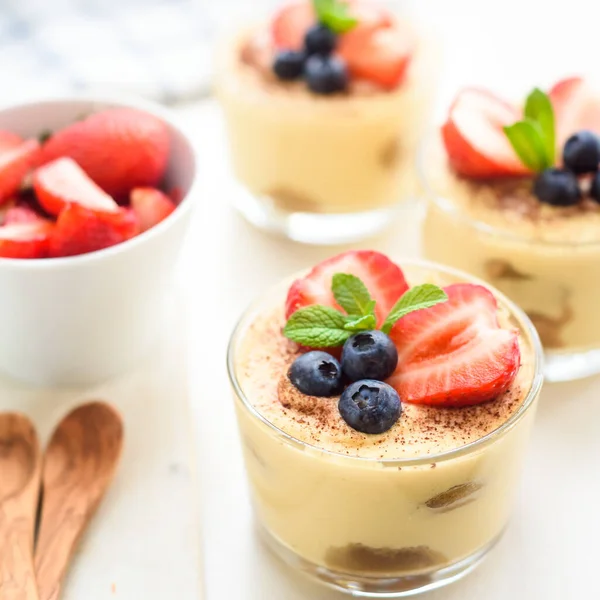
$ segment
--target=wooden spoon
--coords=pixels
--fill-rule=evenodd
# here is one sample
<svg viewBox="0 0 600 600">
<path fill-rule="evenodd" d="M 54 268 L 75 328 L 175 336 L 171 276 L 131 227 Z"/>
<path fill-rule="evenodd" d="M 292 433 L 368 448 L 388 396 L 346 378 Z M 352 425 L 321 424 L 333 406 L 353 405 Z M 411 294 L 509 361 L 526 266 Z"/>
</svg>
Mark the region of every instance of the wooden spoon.
<svg viewBox="0 0 600 600">
<path fill-rule="evenodd" d="M 83 532 L 98 506 L 114 475 L 121 453 L 123 442 L 123 424 L 120 415 L 110 406 L 101 402 L 93 402 L 79 407 L 66 416 L 54 432 L 45 454 L 43 472 L 43 502 L 35 558 L 35 567 L 40 600 L 55 600 L 59 598 L 61 588 L 69 563 Z"/>
<path fill-rule="evenodd" d="M 25 416 L 11 413 L 0 414 L 0 599 L 5 600 L 37 600 L 38 596 L 33 563 L 33 545 L 36 515 L 40 489 L 41 457 L 39 444 L 34 426 Z"/>
</svg>

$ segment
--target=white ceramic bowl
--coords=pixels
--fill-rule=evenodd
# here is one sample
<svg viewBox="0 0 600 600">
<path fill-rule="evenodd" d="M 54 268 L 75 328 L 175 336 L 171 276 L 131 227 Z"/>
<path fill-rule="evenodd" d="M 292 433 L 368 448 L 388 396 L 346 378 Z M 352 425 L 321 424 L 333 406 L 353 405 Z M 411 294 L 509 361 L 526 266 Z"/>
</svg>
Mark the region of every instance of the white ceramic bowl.
<svg viewBox="0 0 600 600">
<path fill-rule="evenodd" d="M 71 385 L 93 383 L 125 371 L 144 355 L 160 332 L 169 282 L 189 221 L 195 198 L 196 162 L 192 144 L 167 111 L 149 103 L 138 101 L 76 97 L 34 102 L 0 109 L 0 129 L 6 129 L 26 137 L 36 136 L 45 129 L 55 130 L 93 112 L 114 106 L 129 106 L 154 114 L 167 123 L 171 134 L 171 150 L 166 179 L 167 187 L 179 186 L 185 194 L 182 202 L 170 216 L 155 227 L 124 243 L 93 253 L 65 258 L 32 260 L 0 258 L 0 370 L 20 380 L 39 385 Z"/>
</svg>

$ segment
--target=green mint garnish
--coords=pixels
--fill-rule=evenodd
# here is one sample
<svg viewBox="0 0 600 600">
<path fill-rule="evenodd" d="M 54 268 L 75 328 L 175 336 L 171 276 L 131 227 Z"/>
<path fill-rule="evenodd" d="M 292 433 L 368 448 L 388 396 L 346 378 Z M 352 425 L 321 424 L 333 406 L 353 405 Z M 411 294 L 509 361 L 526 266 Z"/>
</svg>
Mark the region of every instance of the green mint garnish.
<svg viewBox="0 0 600 600">
<path fill-rule="evenodd" d="M 387 317 L 381 329 L 384 333 L 389 334 L 393 326 L 399 319 L 412 312 L 431 307 L 448 300 L 448 296 L 442 289 L 435 285 L 431 284 L 423 284 L 407 290 L 394 306 Z"/>
<path fill-rule="evenodd" d="M 356 26 L 358 22 L 356 18 L 352 17 L 348 4 L 340 0 L 313 0 L 313 5 L 319 21 L 334 32 L 339 34 L 348 32 Z"/>
<path fill-rule="evenodd" d="M 374 314 L 369 314 L 364 316 L 356 318 L 348 317 L 349 319 L 343 327 L 347 330 L 353 332 L 368 330 L 372 330 L 376 328 L 376 318 Z"/>
<path fill-rule="evenodd" d="M 351 274 L 337 273 L 332 277 L 332 292 L 337 303 L 345 310 L 348 315 L 356 315 L 365 316 L 373 314 L 375 303 L 372 299 L 368 290 L 364 283 L 357 277 Z"/>
<path fill-rule="evenodd" d="M 547 168 L 552 167 L 555 163 L 555 123 L 553 106 L 547 94 L 536 88 L 529 95 L 526 100 L 524 112 L 524 119 L 504 128 L 504 131 L 521 162 L 530 169 L 536 172 L 540 172 Z"/>
<path fill-rule="evenodd" d="M 284 328 L 283 332 L 286 337 L 300 344 L 316 348 L 334 347 L 342 345 L 352 335 L 351 331 L 344 329 L 348 319 L 340 312 L 333 308 L 320 305 L 312 305 L 298 310 L 291 315 Z"/>
<path fill-rule="evenodd" d="M 332 277 L 332 291 L 337 302 L 348 314 L 345 314 L 331 307 L 320 305 L 313 305 L 299 309 L 290 316 L 282 333 L 289 339 L 302 345 L 315 348 L 339 347 L 356 332 L 376 329 L 375 303 L 363 282 L 357 277 L 351 274 L 337 273 Z M 406 291 L 392 309 L 381 328 L 384 333 L 388 334 L 397 320 L 411 312 L 431 307 L 448 299 L 446 293 L 440 288 L 432 284 L 422 284 Z"/>
</svg>

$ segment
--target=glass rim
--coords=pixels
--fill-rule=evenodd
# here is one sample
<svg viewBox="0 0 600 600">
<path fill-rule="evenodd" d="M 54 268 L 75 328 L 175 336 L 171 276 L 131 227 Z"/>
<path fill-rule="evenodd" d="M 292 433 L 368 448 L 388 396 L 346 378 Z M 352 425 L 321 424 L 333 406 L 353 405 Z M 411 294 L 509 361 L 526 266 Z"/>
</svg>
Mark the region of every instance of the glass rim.
<svg viewBox="0 0 600 600">
<path fill-rule="evenodd" d="M 418 146 L 415 159 L 415 166 L 418 180 L 425 194 L 427 200 L 432 202 L 442 211 L 457 220 L 484 234 L 516 242 L 556 248 L 582 248 L 600 246 L 600 239 L 591 241 L 579 242 L 570 242 L 546 240 L 536 238 L 531 236 L 521 235 L 494 226 L 472 217 L 459 209 L 446 195 L 435 190 L 430 184 L 426 166 L 427 162 L 426 154 L 436 136 L 434 131 L 430 131 Z"/>
<path fill-rule="evenodd" d="M 299 439 L 287 433 L 272 423 L 256 409 L 248 399 L 238 379 L 235 363 L 235 355 L 238 342 L 242 334 L 270 293 L 281 287 L 282 282 L 270 287 L 268 291 L 257 298 L 245 309 L 235 325 L 229 340 L 226 359 L 228 376 L 232 387 L 237 397 L 248 412 L 287 444 L 322 454 L 339 461 L 357 461 L 362 464 L 379 464 L 392 467 L 419 466 L 442 462 L 461 457 L 488 446 L 508 432 L 523 418 L 538 396 L 543 382 L 543 352 L 541 342 L 537 331 L 525 313 L 503 294 L 482 280 L 457 269 L 422 259 L 402 259 L 395 264 L 437 271 L 471 283 L 482 285 L 491 290 L 501 305 L 507 308 L 511 316 L 516 318 L 529 340 L 533 353 L 534 369 L 527 395 L 518 409 L 504 422 L 491 432 L 472 442 L 447 451 L 417 457 L 403 458 L 380 458 L 352 456 L 326 449 Z M 302 272 L 293 276 L 303 275 Z"/>
</svg>

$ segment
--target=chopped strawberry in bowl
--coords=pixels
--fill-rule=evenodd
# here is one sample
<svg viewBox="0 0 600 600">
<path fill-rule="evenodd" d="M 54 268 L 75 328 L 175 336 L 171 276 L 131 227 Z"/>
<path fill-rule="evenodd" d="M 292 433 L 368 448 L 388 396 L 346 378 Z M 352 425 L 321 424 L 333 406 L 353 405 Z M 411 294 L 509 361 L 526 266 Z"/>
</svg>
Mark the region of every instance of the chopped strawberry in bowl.
<svg viewBox="0 0 600 600">
<path fill-rule="evenodd" d="M 195 155 L 191 142 L 166 110 L 148 103 L 129 103 L 114 99 L 72 99 L 35 102 L 0 110 L 0 279 L 3 307 L 11 316 L 4 328 L 0 351 L 0 370 L 25 381 L 46 384 L 90 383 L 123 371 L 138 360 L 158 334 L 163 322 L 164 297 L 192 212 L 196 172 Z"/>
</svg>

